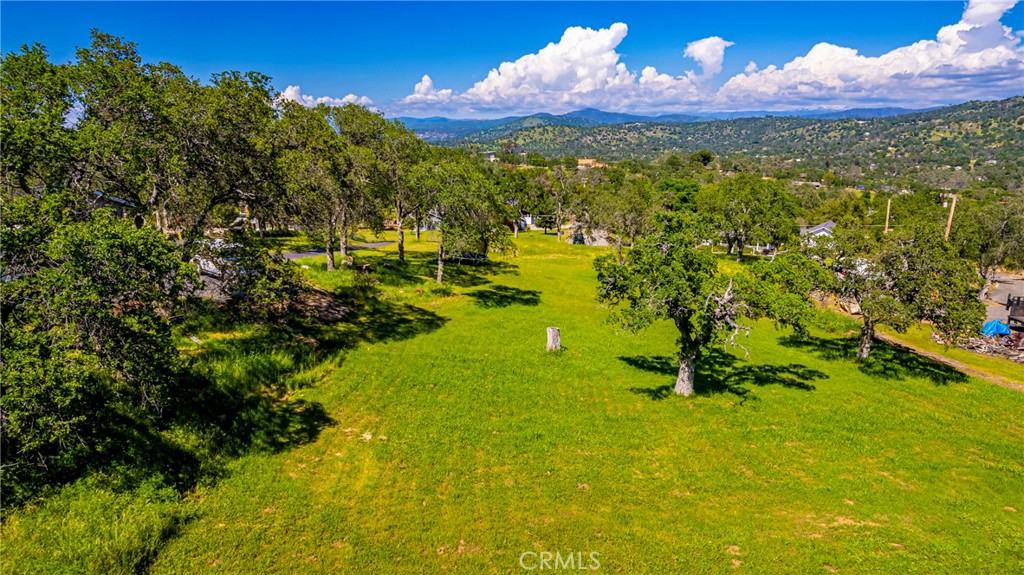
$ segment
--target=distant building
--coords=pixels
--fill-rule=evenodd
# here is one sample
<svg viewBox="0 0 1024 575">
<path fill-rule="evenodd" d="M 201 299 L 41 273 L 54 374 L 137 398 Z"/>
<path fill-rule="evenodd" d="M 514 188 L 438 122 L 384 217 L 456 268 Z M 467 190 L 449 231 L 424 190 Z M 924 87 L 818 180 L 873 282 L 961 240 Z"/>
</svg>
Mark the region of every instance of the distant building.
<svg viewBox="0 0 1024 575">
<path fill-rule="evenodd" d="M 833 230 L 836 224 L 830 220 L 823 223 L 812 226 L 801 226 L 800 231 L 801 238 L 808 243 L 812 245 L 820 238 L 825 237 L 831 238 L 833 234 Z"/>
<path fill-rule="evenodd" d="M 133 202 L 120 198 L 105 194 L 97 190 L 93 194 L 97 207 L 106 208 L 112 208 L 119 217 L 124 217 L 124 209 L 134 210 L 138 210 L 138 206 Z"/>
<path fill-rule="evenodd" d="M 489 162 L 496 162 L 497 160 L 495 151 L 484 151 L 479 153 L 484 156 Z"/>
<path fill-rule="evenodd" d="M 801 186 L 805 185 L 810 186 L 816 189 L 820 189 L 823 185 L 819 182 L 807 181 L 798 180 L 794 180 L 790 183 L 794 186 Z"/>
<path fill-rule="evenodd" d="M 112 209 L 118 218 L 123 218 L 131 216 L 134 224 L 136 228 L 143 227 L 145 220 L 142 211 L 138 205 L 132 201 L 109 195 L 99 191 L 94 191 L 93 196 L 97 208 L 107 208 Z"/>
</svg>

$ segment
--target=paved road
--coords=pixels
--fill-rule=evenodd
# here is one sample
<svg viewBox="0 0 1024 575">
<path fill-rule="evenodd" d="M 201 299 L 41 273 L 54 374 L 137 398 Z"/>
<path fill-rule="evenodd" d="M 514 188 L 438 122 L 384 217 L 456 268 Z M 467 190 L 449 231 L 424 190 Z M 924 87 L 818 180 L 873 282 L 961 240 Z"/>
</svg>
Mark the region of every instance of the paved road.
<svg viewBox="0 0 1024 575">
<path fill-rule="evenodd" d="M 1017 274 L 998 273 L 991 285 L 985 302 L 987 308 L 988 320 L 996 319 L 1005 322 L 1007 318 L 1008 313 L 1005 307 L 1006 302 L 1009 295 L 1020 296 L 1024 296 L 1024 276 Z"/>
<path fill-rule="evenodd" d="M 326 254 L 326 249 L 313 250 L 289 252 L 283 252 L 282 256 L 289 260 L 293 260 Z M 357 244 L 348 246 L 348 251 L 356 250 L 375 249 L 387 246 L 395 243 L 390 241 L 382 242 L 371 242 L 363 244 Z"/>
</svg>

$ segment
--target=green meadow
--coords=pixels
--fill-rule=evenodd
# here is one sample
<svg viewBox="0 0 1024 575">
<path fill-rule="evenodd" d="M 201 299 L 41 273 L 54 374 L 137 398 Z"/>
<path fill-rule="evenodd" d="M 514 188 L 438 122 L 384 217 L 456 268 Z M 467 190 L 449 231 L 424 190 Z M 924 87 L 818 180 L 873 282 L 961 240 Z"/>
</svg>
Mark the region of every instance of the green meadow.
<svg viewBox="0 0 1024 575">
<path fill-rule="evenodd" d="M 215 310 L 178 326 L 180 346 L 202 372 L 233 397 L 248 398 L 227 427 L 246 439 L 199 457 L 200 477 L 184 494 L 146 483 L 124 487 L 95 478 L 67 488 L 43 502 L 11 513 L 3 523 L 4 573 L 538 573 L 540 552 L 572 556 L 599 573 L 1024 573 L 1024 395 L 880 343 L 867 364 L 856 364 L 852 320 L 823 312 L 807 338 L 758 322 L 740 348 L 714 349 L 700 361 L 696 396 L 673 397 L 675 328 L 666 322 L 637 335 L 621 332 L 595 300 L 596 277 L 590 262 L 603 249 L 556 243 L 553 235 L 521 234 L 517 254 L 486 265 L 446 265 L 446 286 L 432 284 L 435 245 L 429 235 L 408 244 L 410 264 L 399 268 L 393 247 L 356 252 L 353 269 L 326 273 L 323 257 L 299 261 L 308 280 L 340 297 L 316 318 L 277 326 L 223 323 Z M 564 351 L 545 353 L 545 329 L 560 327 Z M 195 436 L 181 432 L 166 440 L 202 451 Z"/>
</svg>

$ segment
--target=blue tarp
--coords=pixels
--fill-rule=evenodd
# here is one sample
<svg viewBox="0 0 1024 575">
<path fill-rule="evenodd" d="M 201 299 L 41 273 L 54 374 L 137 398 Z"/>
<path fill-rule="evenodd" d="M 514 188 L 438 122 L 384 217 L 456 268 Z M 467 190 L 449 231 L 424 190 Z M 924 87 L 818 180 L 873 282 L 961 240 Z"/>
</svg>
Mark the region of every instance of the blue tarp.
<svg viewBox="0 0 1024 575">
<path fill-rule="evenodd" d="M 981 332 L 982 334 L 987 336 L 1008 335 L 1011 333 L 1010 327 L 998 320 L 991 320 L 983 325 Z"/>
</svg>

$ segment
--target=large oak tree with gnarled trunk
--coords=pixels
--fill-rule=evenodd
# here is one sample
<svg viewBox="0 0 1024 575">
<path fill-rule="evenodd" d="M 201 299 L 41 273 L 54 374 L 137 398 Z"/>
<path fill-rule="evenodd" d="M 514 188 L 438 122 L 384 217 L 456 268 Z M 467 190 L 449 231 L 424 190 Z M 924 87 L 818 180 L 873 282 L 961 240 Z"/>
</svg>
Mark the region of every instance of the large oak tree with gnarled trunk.
<svg viewBox="0 0 1024 575">
<path fill-rule="evenodd" d="M 663 318 L 672 321 L 678 330 L 679 371 L 675 387 L 675 394 L 690 396 L 694 391 L 696 380 L 696 365 L 704 349 L 716 343 L 735 343 L 736 336 L 749 330 L 739 323 L 742 317 L 768 317 L 801 330 L 811 304 L 807 296 L 822 278 L 819 266 L 806 258 L 794 254 L 771 261 L 759 262 L 749 275 L 732 277 L 719 274 L 717 259 L 709 250 L 696 247 L 695 237 L 691 233 L 664 231 L 638 241 L 621 264 L 614 255 L 601 256 L 595 260 L 599 283 L 598 300 L 615 308 L 615 316 L 627 330 L 637 331 Z"/>
</svg>

